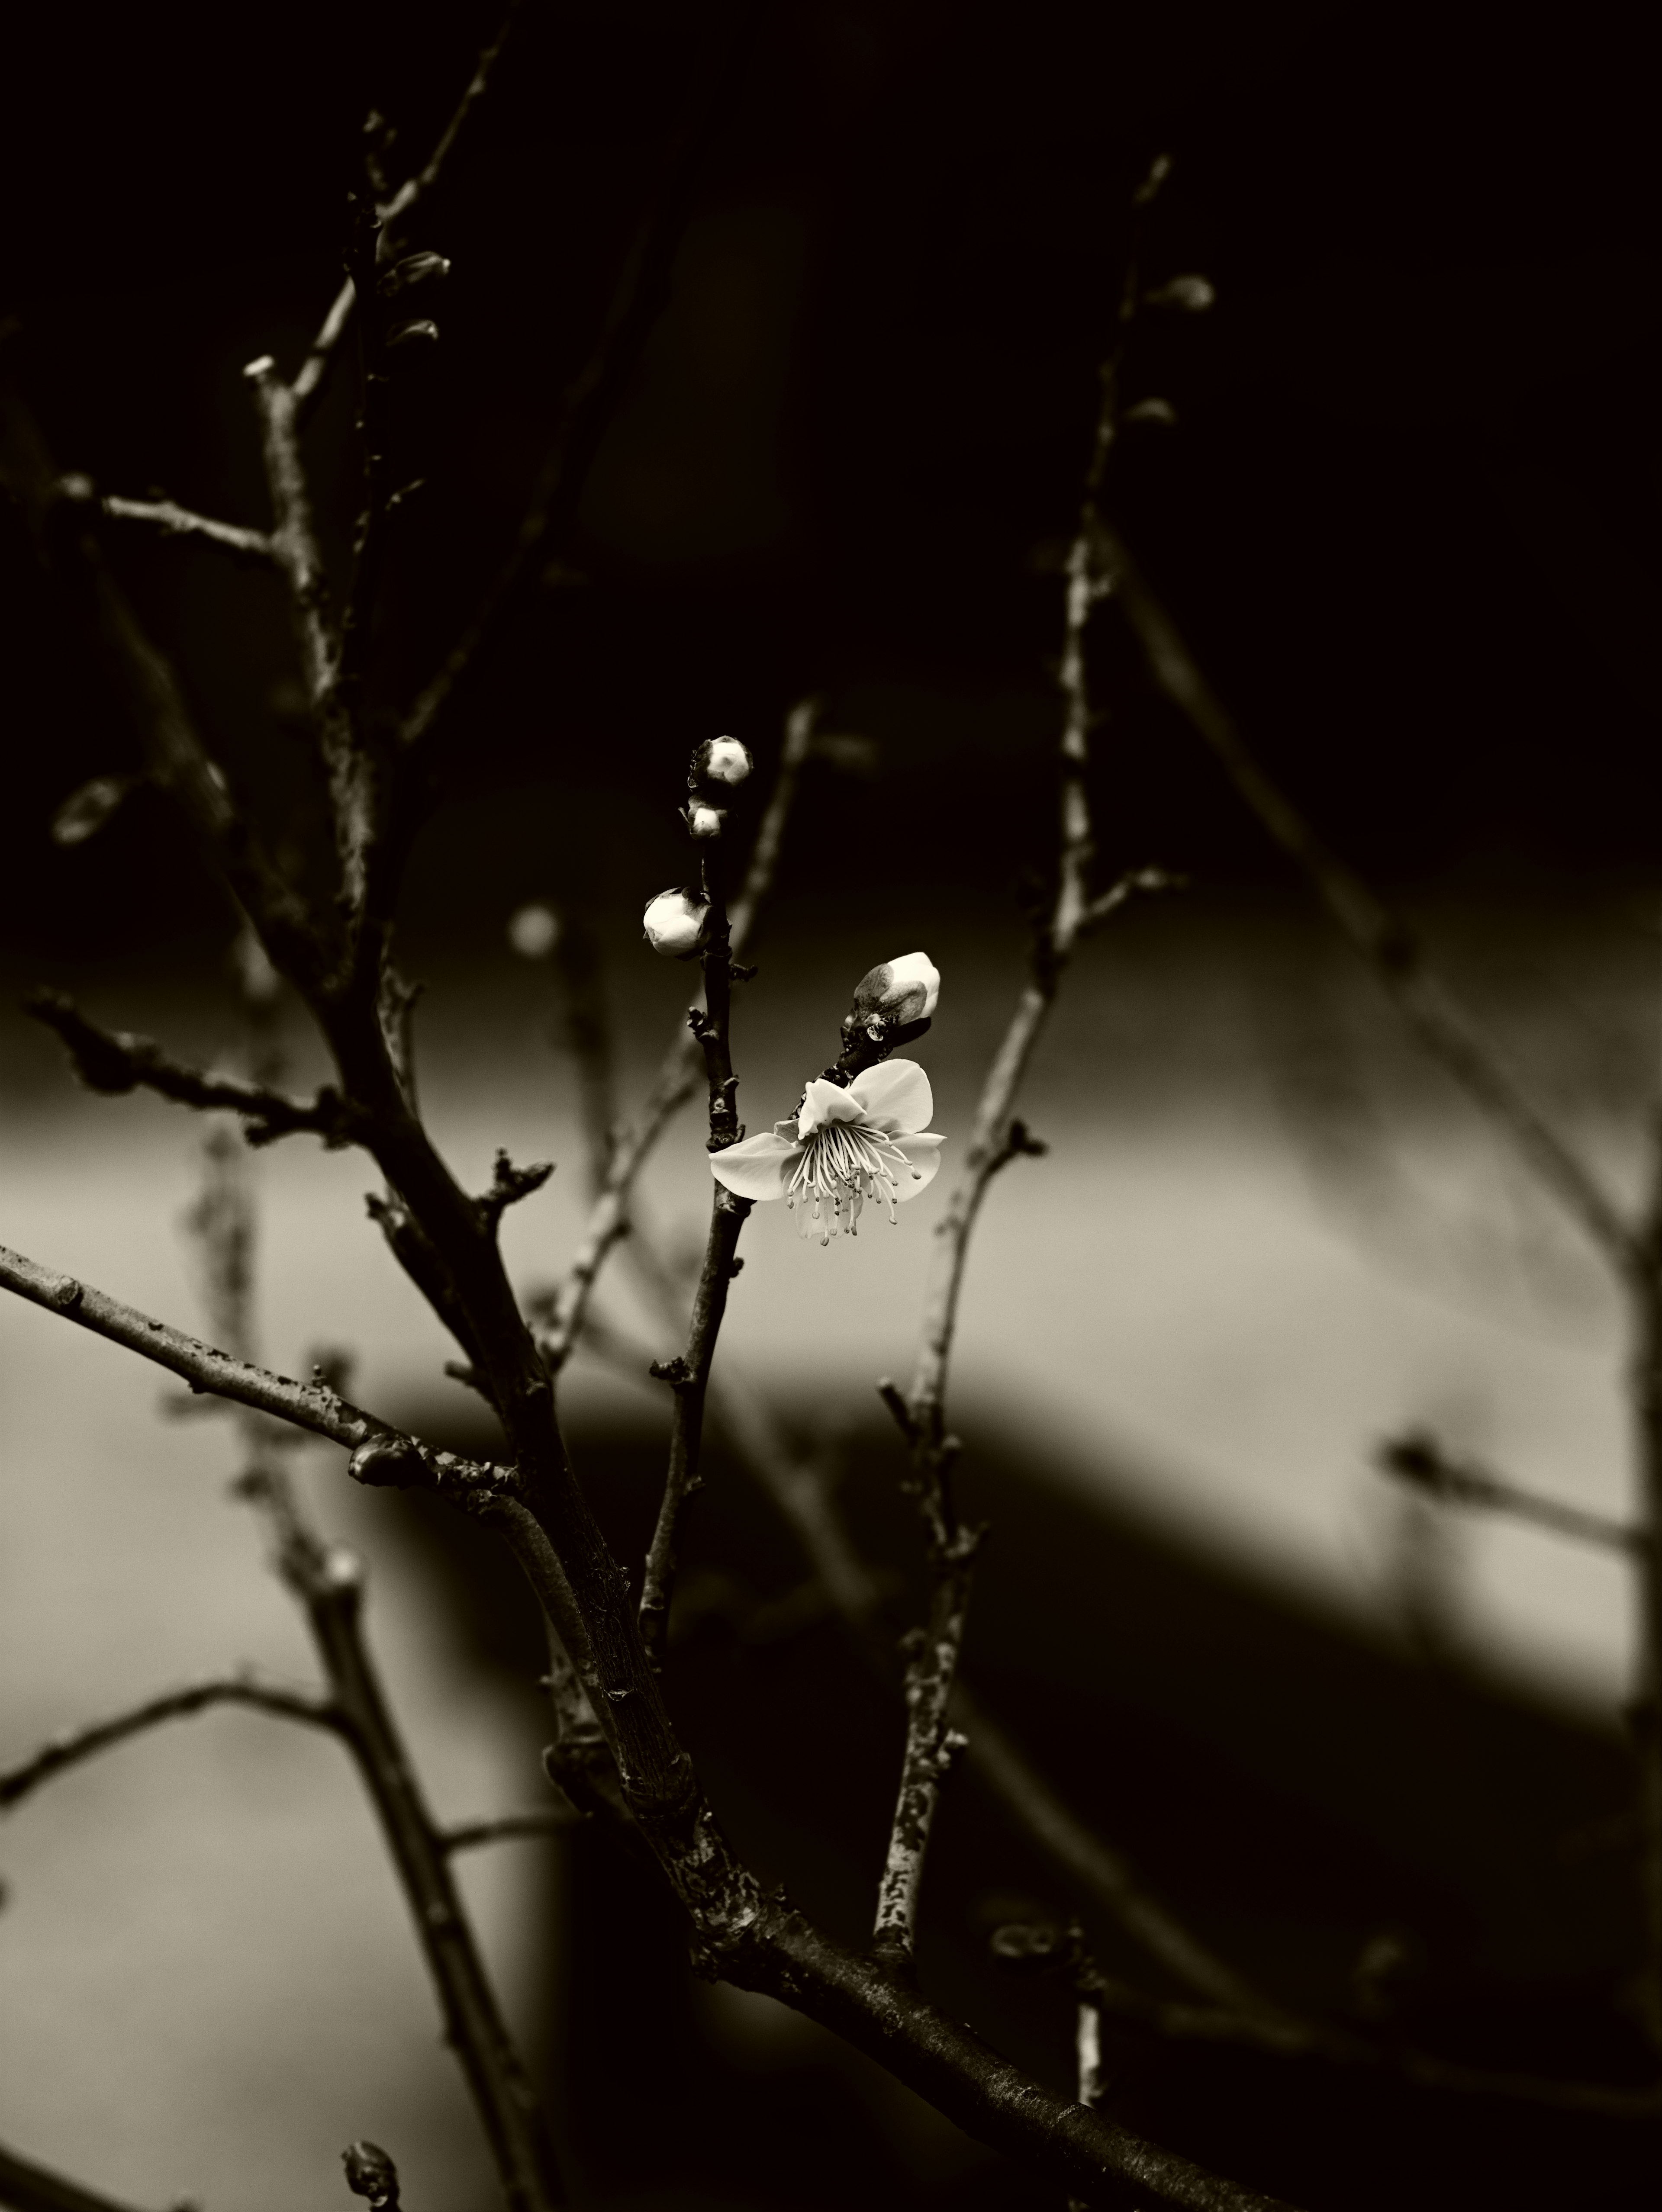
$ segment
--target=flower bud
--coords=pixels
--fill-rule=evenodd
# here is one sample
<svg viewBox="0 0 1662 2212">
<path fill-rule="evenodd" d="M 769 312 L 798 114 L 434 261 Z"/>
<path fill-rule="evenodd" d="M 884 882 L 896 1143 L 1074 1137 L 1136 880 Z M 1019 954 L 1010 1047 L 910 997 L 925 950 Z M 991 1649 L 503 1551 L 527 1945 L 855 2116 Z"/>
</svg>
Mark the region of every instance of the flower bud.
<svg viewBox="0 0 1662 2212">
<path fill-rule="evenodd" d="M 740 741 L 727 735 L 701 744 L 693 755 L 691 770 L 691 780 L 736 786 L 746 780 L 755 766 L 750 750 Z"/>
<path fill-rule="evenodd" d="M 861 1030 L 877 1040 L 891 1030 L 932 1018 L 938 1001 L 941 975 L 924 952 L 913 952 L 872 969 L 856 986 L 846 1028 Z"/>
<path fill-rule="evenodd" d="M 708 840 L 720 836 L 726 817 L 726 810 L 695 799 L 683 811 L 689 833 L 695 840 Z"/>
<path fill-rule="evenodd" d="M 389 297 L 413 284 L 442 278 L 448 274 L 451 264 L 448 259 L 434 252 L 423 251 L 406 255 L 379 277 L 376 289 L 382 296 Z"/>
<path fill-rule="evenodd" d="M 669 957 L 683 959 L 695 957 L 703 946 L 709 925 L 710 910 L 709 902 L 692 891 L 673 886 L 649 902 L 643 913 L 644 939 L 654 951 Z"/>
</svg>

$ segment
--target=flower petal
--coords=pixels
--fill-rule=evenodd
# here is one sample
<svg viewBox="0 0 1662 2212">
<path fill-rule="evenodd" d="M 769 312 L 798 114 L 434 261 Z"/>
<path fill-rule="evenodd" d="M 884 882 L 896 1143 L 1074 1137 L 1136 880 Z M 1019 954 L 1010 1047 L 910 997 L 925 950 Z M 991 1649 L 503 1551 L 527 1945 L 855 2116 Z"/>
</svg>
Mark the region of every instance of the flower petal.
<svg viewBox="0 0 1662 2212">
<path fill-rule="evenodd" d="M 896 1146 L 910 1164 L 908 1170 L 898 1176 L 895 1191 L 896 1202 L 903 1202 L 921 1194 L 934 1178 L 941 1164 L 940 1146 L 945 1140 L 944 1136 L 935 1133 L 920 1133 L 898 1139 Z"/>
<path fill-rule="evenodd" d="M 849 1095 L 857 1102 L 864 1118 L 886 1132 L 911 1133 L 925 1129 L 933 1110 L 932 1091 L 926 1073 L 917 1063 L 904 1060 L 891 1060 L 863 1071 L 854 1079 Z"/>
<path fill-rule="evenodd" d="M 833 1121 L 856 1121 L 863 1118 L 863 1109 L 857 1100 L 853 1087 L 846 1088 L 821 1077 L 808 1081 L 798 1122 L 798 1135 L 805 1140 L 814 1130 Z"/>
<path fill-rule="evenodd" d="M 770 1130 L 709 1156 L 712 1176 L 738 1194 L 755 1201 L 777 1199 L 784 1195 L 784 1170 L 801 1155 L 801 1146 L 788 1142 Z"/>
</svg>

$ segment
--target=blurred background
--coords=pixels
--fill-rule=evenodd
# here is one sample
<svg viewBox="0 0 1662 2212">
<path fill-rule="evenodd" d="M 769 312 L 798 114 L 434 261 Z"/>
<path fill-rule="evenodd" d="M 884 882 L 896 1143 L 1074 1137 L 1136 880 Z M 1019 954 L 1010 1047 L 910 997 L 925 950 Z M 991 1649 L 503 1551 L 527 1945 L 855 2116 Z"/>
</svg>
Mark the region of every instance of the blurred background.
<svg viewBox="0 0 1662 2212">
<path fill-rule="evenodd" d="M 1654 140 L 1635 22 L 1610 7 L 1541 28 L 1495 9 L 521 8 L 499 73 L 412 242 L 453 261 L 426 349 L 396 391 L 396 465 L 425 483 L 395 550 L 380 645 L 383 704 L 429 672 L 510 535 L 689 89 L 715 104 L 667 303 L 535 604 L 499 639 L 454 729 L 403 915 L 405 969 L 427 984 L 417 1020 L 429 1116 L 465 1180 L 488 1182 L 491 1154 L 556 1158 L 550 1188 L 508 1219 L 516 1279 L 554 1279 L 582 1213 L 576 1090 L 548 966 L 514 955 L 506 936 L 525 902 L 581 911 L 600 948 L 628 1102 L 642 1094 L 685 1002 L 685 976 L 638 943 L 647 896 L 685 872 L 675 812 L 687 751 L 721 731 L 767 769 L 791 702 L 810 691 L 846 743 L 814 763 L 792 826 L 734 1048 L 752 1127 L 828 1057 L 852 982 L 874 961 L 922 946 L 946 977 L 918 1054 L 950 1160 L 1019 983 L 1025 888 L 1050 852 L 1063 545 L 1110 339 L 1130 191 L 1155 153 L 1176 164 L 1149 227 L 1151 279 L 1202 271 L 1217 288 L 1206 315 L 1148 318 L 1132 351 L 1127 397 L 1173 411 L 1127 434 L 1107 504 L 1252 743 L 1342 849 L 1422 925 L 1457 986 L 1615 1191 L 1636 1199 L 1654 1094 L 1658 909 Z M 1380 1437 L 1412 1422 L 1570 1502 L 1616 1516 L 1629 1506 L 1622 1317 L 1590 1255 L 1433 1069 L 1349 958 L 1117 634 L 1098 618 L 1093 680 L 1107 712 L 1093 772 L 1104 875 L 1150 860 L 1184 872 L 1182 896 L 1132 909 L 1090 945 L 1068 978 L 1023 1110 L 1051 1148 L 995 1187 L 977 1241 L 953 1395 L 969 1498 L 994 1522 L 965 1662 L 988 1703 L 1067 1797 L 1275 1995 L 1342 2014 L 1360 2002 L 1355 1969 L 1383 1936 L 1408 1963 L 1391 1997 L 1404 2031 L 1450 2056 L 1616 2079 L 1638 2065 L 1623 1986 L 1633 1955 L 1621 1730 L 1634 1626 L 1622 1565 L 1506 1523 L 1428 1516 L 1371 1468 Z M 186 2191 L 229 2212 L 336 2201 L 338 2148 L 368 2133 L 399 2157 L 415 2210 L 492 2202 L 400 1904 L 336 1747 L 222 1713 L 177 1728 L 57 1783 L 8 1820 L 0 1916 L 0 2138 L 145 2204 Z M 243 363 L 271 350 L 292 374 L 338 281 L 360 127 L 372 105 L 418 160 L 441 126 L 496 12 L 446 5 L 417 37 L 392 10 L 294 8 L 280 37 L 221 10 L 91 24 L 70 12 L 20 58 L 4 201 L 7 366 L 64 468 L 259 526 L 266 520 Z M 149 1310 L 193 1326 L 198 1285 L 180 1222 L 202 1178 L 200 1125 L 160 1103 L 74 1085 L 53 1041 L 16 1011 L 39 981 L 210 1060 L 234 1050 L 233 918 L 180 825 L 142 786 L 94 837 L 53 843 L 63 801 L 138 764 L 116 705 L 98 688 L 25 540 L 0 530 L 8 800 L 0 813 L 0 1110 L 6 1115 L 0 1236 Z M 543 2070 L 584 2194 L 612 2203 L 1038 2203 L 1043 2194 L 828 2039 L 763 2002 L 691 1984 L 676 1929 L 587 1832 L 464 1862 L 509 2008 Z M 245 1512 L 225 1500 L 228 1440 L 161 1417 L 158 1379 L 136 1361 L 21 1305 L 0 1313 L 2 1762 L 48 1735 L 194 1672 L 308 1660 Z M 768 1880 L 855 1936 L 868 1914 L 898 1745 L 897 1720 L 828 1623 L 758 1642 L 749 1601 L 794 1589 L 803 1573 L 769 1508 L 728 1468 L 703 1501 L 671 1693 L 725 1817 Z M 1473 2101 L 1411 2099 L 1312 2068 L 1129 2039 L 1115 2053 L 1114 2110 L 1205 2159 L 1314 2206 L 1635 2202 L 1654 2134 Z M 474 1533 L 307 1464 L 320 1516 L 367 1555 L 373 1629 L 434 1794 L 447 1817 L 545 1802 L 529 1607 Z M 819 1453 L 871 1554 L 898 1576 L 898 1628 L 916 1595 L 898 1458 L 871 1415 L 877 1376 L 908 1370 L 940 1187 L 857 1244 L 799 1246 L 781 1210 L 760 1211 L 720 1357 Z M 352 1157 L 305 1139 L 263 1155 L 260 1297 L 267 1357 L 293 1372 L 322 1342 L 350 1345 L 362 1402 L 459 1443 L 484 1444 L 472 1402 L 439 1371 L 451 1347 L 384 1254 Z M 281 841 L 315 819 L 300 697 L 278 586 L 191 545 L 112 538 L 122 581 L 166 647 L 239 793 Z M 930 1872 L 925 1969 L 944 2000 L 1061 2087 L 1069 2079 L 1065 1992 L 991 1976 L 985 1937 L 1001 1918 L 1084 1912 L 1119 1970 L 1155 1978 L 969 1782 L 948 1802 Z M 636 1373 L 579 1361 L 566 1387 L 590 1494 L 621 1559 L 641 1551 L 668 1409 Z M 678 1124 L 647 1179 L 649 1215 L 673 1252 L 697 1242 L 708 1177 L 691 1120 Z M 341 378 L 309 435 L 321 523 L 341 559 L 350 537 L 352 392 Z M 323 1066 L 296 1011 L 284 1015 L 296 1082 Z"/>
</svg>

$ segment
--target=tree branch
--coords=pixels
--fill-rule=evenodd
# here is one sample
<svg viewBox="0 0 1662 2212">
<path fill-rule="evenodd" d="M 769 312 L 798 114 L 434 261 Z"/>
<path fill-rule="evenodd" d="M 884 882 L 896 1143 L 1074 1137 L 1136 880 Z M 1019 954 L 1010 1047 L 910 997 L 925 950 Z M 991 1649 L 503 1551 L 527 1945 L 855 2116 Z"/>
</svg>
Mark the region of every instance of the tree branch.
<svg viewBox="0 0 1662 2212">
<path fill-rule="evenodd" d="M 62 1771 L 166 1722 L 192 1717 L 216 1705 L 236 1705 L 341 1734 L 345 1718 L 338 1707 L 328 1700 L 263 1680 L 250 1669 L 234 1675 L 207 1678 L 159 1695 L 118 1716 L 55 1736 L 30 1759 L 0 1772 L 0 1810 L 10 1808 Z"/>
<path fill-rule="evenodd" d="M 1381 1470 L 1441 1503 L 1462 1508 L 1491 1511 L 1531 1522 L 1570 1539 L 1633 1556 L 1641 1556 L 1645 1544 L 1641 1529 L 1527 1491 L 1471 1462 L 1458 1460 L 1447 1453 L 1434 1435 L 1415 1431 L 1385 1442 L 1375 1456 Z"/>
<path fill-rule="evenodd" d="M 967 1740 L 947 1727 L 947 1716 L 966 1617 L 972 1560 L 980 1537 L 977 1531 L 957 1531 L 946 1547 L 932 1555 L 934 1577 L 928 1625 L 906 1638 L 905 1697 L 909 1717 L 901 1774 L 883 1875 L 880 1881 L 873 1941 L 874 1954 L 903 1978 L 914 1973 L 917 1908 L 924 1862 L 941 1788 Z"/>
<path fill-rule="evenodd" d="M 568 1832 L 573 1825 L 572 1816 L 555 1810 L 502 1816 L 453 1826 L 442 1832 L 440 1838 L 443 1850 L 453 1854 L 501 1841 L 524 1838 L 545 1838 Z"/>
<path fill-rule="evenodd" d="M 423 167 L 405 179 L 392 197 L 377 207 L 377 213 L 390 245 L 394 224 L 434 187 L 461 131 L 489 88 L 490 76 L 511 32 L 520 0 L 509 0 L 502 25 L 494 40 L 481 52 L 475 71 L 445 130 Z M 303 428 L 318 402 L 351 318 L 356 299 L 355 285 L 350 276 L 339 289 L 291 386 L 296 428 Z"/>
<path fill-rule="evenodd" d="M 982 1087 L 964 1164 L 937 1229 L 919 1348 L 908 1404 L 919 1435 L 932 1448 L 941 1443 L 947 1376 L 970 1238 L 989 1180 L 1010 1157 L 1008 1133 L 1013 1102 L 1046 1020 L 1063 971 L 1080 935 L 1141 889 L 1166 888 L 1168 879 L 1155 870 L 1138 870 L 1093 902 L 1089 889 L 1095 844 L 1086 782 L 1092 731 L 1099 719 L 1090 696 L 1086 641 L 1092 613 L 1111 587 L 1098 555 L 1099 493 L 1120 425 L 1120 375 L 1141 300 L 1141 247 L 1143 220 L 1171 166 L 1164 155 L 1155 161 L 1134 198 L 1132 234 L 1119 300 L 1114 343 L 1101 369 L 1101 398 L 1085 474 L 1076 526 L 1067 556 L 1063 635 L 1056 678 L 1063 709 L 1059 745 L 1061 781 L 1056 882 L 1050 914 L 1037 934 L 1030 957 L 1029 976 Z"/>
<path fill-rule="evenodd" d="M 362 1140 L 362 1120 L 334 1089 L 325 1086 L 307 1103 L 236 1077 L 210 1075 L 170 1059 L 153 1040 L 132 1033 L 104 1030 L 87 1020 L 67 995 L 41 989 L 28 997 L 25 1011 L 58 1034 L 68 1050 L 80 1079 L 89 1088 L 106 1094 L 121 1094 L 143 1087 L 184 1105 L 203 1110 L 226 1109 L 243 1117 L 248 1142 L 260 1146 L 289 1134 L 308 1133 L 320 1136 L 329 1150 Z"/>
<path fill-rule="evenodd" d="M 677 1566 L 679 1522 L 690 1499 L 703 1486 L 700 1472 L 704 1407 L 715 1346 L 724 1316 L 729 1285 L 740 1265 L 734 1256 L 742 1225 L 751 1210 L 751 1201 L 716 1186 L 705 1256 L 694 1301 L 685 1355 L 659 1373 L 672 1383 L 674 1394 L 668 1471 L 646 1564 L 639 1612 L 642 1638 L 654 1665 L 661 1667 Z"/>
<path fill-rule="evenodd" d="M 516 1470 L 437 1451 L 349 1403 L 319 1378 L 306 1385 L 234 1358 L 117 1301 L 107 1294 L 0 1245 L 0 1287 L 168 1369 L 196 1389 L 229 1400 L 341 1444 L 352 1453 L 348 1469 L 356 1480 L 374 1486 L 432 1488 L 480 1510 L 521 1486 Z"/>
<path fill-rule="evenodd" d="M 1154 679 L 1188 720 L 1269 835 L 1299 867 L 1355 950 L 1373 968 L 1413 1034 L 1504 1136 L 1626 1283 L 1633 1279 L 1636 1254 L 1635 1234 L 1583 1160 L 1555 1131 L 1434 973 L 1414 933 L 1323 841 L 1267 773 L 1206 679 L 1169 614 L 1154 596 L 1117 532 L 1098 516 L 1093 541 L 1117 605 L 1141 646 Z"/>
<path fill-rule="evenodd" d="M 112 495 L 99 500 L 100 511 L 109 519 L 148 526 L 166 538 L 187 537 L 216 545 L 242 562 L 269 564 L 274 558 L 273 544 L 266 533 L 199 515 L 166 498 L 140 501 Z"/>
<path fill-rule="evenodd" d="M 105 563 L 94 526 L 98 504 L 86 480 L 58 477 L 31 414 L 15 389 L 0 378 L 0 477 L 14 491 L 45 565 L 64 584 L 91 655 L 135 728 L 150 777 L 176 799 L 281 969 L 299 979 L 315 976 L 323 960 L 323 945 L 305 903 L 289 889 L 232 801 L 225 777 L 201 742 L 169 664 L 148 639 Z"/>
</svg>

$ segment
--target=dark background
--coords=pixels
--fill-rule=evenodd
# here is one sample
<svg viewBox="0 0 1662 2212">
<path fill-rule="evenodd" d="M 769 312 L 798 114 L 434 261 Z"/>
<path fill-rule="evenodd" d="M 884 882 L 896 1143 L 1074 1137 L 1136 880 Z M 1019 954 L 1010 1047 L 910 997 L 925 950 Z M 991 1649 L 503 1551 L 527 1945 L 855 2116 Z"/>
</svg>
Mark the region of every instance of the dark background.
<svg viewBox="0 0 1662 2212">
<path fill-rule="evenodd" d="M 399 391 L 398 461 L 427 480 L 399 550 L 381 642 L 387 702 L 420 679 L 510 533 L 561 384 L 587 356 L 617 253 L 692 88 L 715 77 L 719 104 L 673 301 L 596 470 L 567 564 L 589 580 L 549 592 L 503 644 L 454 736 L 455 786 L 520 793 L 481 868 L 447 869 L 447 921 L 540 882 L 551 842 L 581 859 L 635 836 L 634 763 L 721 726 L 767 747 L 791 698 L 823 690 L 832 721 L 880 741 L 882 781 L 827 810 L 813 866 L 864 888 L 905 866 L 999 890 L 1048 834 L 1046 785 L 1019 765 L 1050 733 L 1058 594 L 1046 560 L 1069 530 L 1135 180 L 1160 150 L 1177 163 L 1148 238 L 1149 274 L 1203 270 L 1219 289 L 1211 315 L 1150 317 L 1132 355 L 1127 396 L 1167 398 L 1179 423 L 1128 434 L 1110 501 L 1225 697 L 1343 849 L 1402 878 L 1471 867 L 1568 882 L 1642 865 L 1655 787 L 1656 155 L 1637 10 L 1593 7 L 1568 21 L 1488 9 L 1032 5 L 1003 11 L 903 4 L 758 9 L 527 8 L 486 116 L 411 237 L 453 257 L 436 348 L 413 349 Z M 359 123 L 373 100 L 414 153 L 431 142 L 495 11 L 452 5 L 412 28 L 395 10 L 297 9 L 270 35 L 226 13 L 60 14 L 15 78 L 6 149 L 13 358 L 61 461 L 131 496 L 149 487 L 252 523 L 265 508 L 240 364 L 269 348 L 290 373 L 334 288 Z M 66 952 L 202 926 L 206 896 L 160 807 L 141 799 L 98 851 L 52 857 L 40 830 L 68 788 L 132 757 L 101 701 L 66 684 L 52 617 L 9 542 L 7 702 L 15 769 L 0 891 L 9 938 Z M 293 718 L 287 640 L 276 581 L 231 573 L 195 549 L 125 541 L 116 555 L 244 783 Z M 1234 876 L 1269 868 L 1256 830 L 1116 643 L 1111 616 L 1100 625 L 1099 684 L 1119 716 L 1098 767 L 1105 853 Z M 351 517 L 344 378 L 312 438 L 335 547 Z M 665 874 L 678 864 L 673 822 L 653 807 Z"/>
<path fill-rule="evenodd" d="M 386 704 L 420 681 L 511 533 L 562 384 L 587 355 L 614 260 L 692 84 L 721 52 L 721 105 L 670 306 L 600 459 L 559 578 L 498 646 L 446 759 L 459 824 L 414 872 L 411 930 L 484 945 L 518 898 L 575 884 L 617 937 L 684 852 L 662 793 L 691 742 L 720 727 L 768 750 L 792 699 L 823 690 L 831 724 L 877 741 L 874 772 L 821 787 L 792 845 L 796 927 L 825 896 L 998 902 L 1048 839 L 1057 544 L 1070 529 L 1135 182 L 1159 151 L 1177 163 L 1149 230 L 1149 274 L 1203 270 L 1219 289 L 1211 314 L 1151 320 L 1132 354 L 1127 396 L 1168 398 L 1178 426 L 1128 432 L 1108 501 L 1222 694 L 1339 846 L 1401 886 L 1597 897 L 1652 878 L 1656 783 L 1656 143 L 1639 11 L 1194 6 L 965 9 L 906 3 L 757 10 L 527 7 L 484 117 L 411 238 L 453 257 L 436 349 L 410 363 L 399 395 L 398 454 L 427 484 L 397 555 L 380 641 Z M 1077 1521 L 989 1443 L 978 1476 L 1008 1542 L 991 1559 L 977 1663 L 999 1710 L 1035 1714 L 1035 1749 L 1227 1948 L 1288 1998 L 1342 2009 L 1356 1947 L 1394 1916 L 1436 1950 L 1403 2021 L 1451 2053 L 1581 2072 L 1635 2063 L 1614 1984 L 1630 1936 L 1622 1868 L 1562 1859 L 1561 1838 L 1621 1802 L 1614 1746 L 1288 1608 L 1105 1516 Z M 372 103 L 424 150 L 496 14 L 454 5 L 415 28 L 405 10 L 60 12 L 15 69 L 5 146 L 9 356 L 63 466 L 255 524 L 265 513 L 241 363 L 270 349 L 290 374 L 334 289 L 359 124 Z M 587 2027 L 561 2095 L 589 2187 L 618 2200 L 1039 2202 L 1001 2166 L 903 2160 L 861 2080 L 829 2057 L 788 2079 L 718 2066 L 650 1898 L 581 1837 L 563 2001 Z M 1654 2138 L 1488 2106 L 1416 2105 L 1312 2070 L 1146 2046 L 1123 2054 L 1116 2109 L 1195 2154 L 1319 2205 L 1639 2203 Z M 0 820 L 0 933 L 17 973 L 68 981 L 115 958 L 205 977 L 224 945 L 225 913 L 161 802 L 139 793 L 88 846 L 54 848 L 46 824 L 76 784 L 137 760 L 14 532 L 0 537 L 8 802 Z M 746 1846 L 851 1933 L 893 1747 L 831 1632 L 758 1662 L 713 1624 L 681 1650 L 686 1725 Z M 193 548 L 123 538 L 112 553 L 240 787 L 279 829 L 311 805 L 279 587 Z M 1095 653 L 1111 717 L 1094 769 L 1105 854 L 1251 889 L 1277 865 L 1117 640 L 1105 614 Z M 1061 1992 L 995 1990 L 978 1947 L 989 1913 L 1072 1906 L 975 1806 L 941 1835 L 936 1985 L 1054 2079 L 1066 2078 Z M 332 550 L 345 544 L 350 394 L 342 378 L 311 439 Z M 645 1449 L 614 1436 L 587 1447 L 623 1549 L 648 1504 Z M 703 1540 L 766 1589 L 793 1577 L 742 1513 L 713 1510 Z M 755 1754 L 805 1709 L 843 1780 L 828 1815 L 821 1768 Z M 855 1506 L 887 1557 L 904 1553 L 877 1459 Z M 480 1650 L 519 1679 L 531 1664 L 487 1596 L 475 1615 Z M 410 1553 L 455 1591 L 455 1549 L 413 1530 Z M 637 2066 L 641 1988 L 654 1993 L 654 2064 Z M 1091 1562 L 1081 1589 L 1056 1589 L 1056 1560 Z"/>
</svg>

